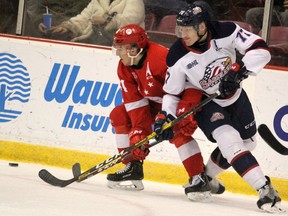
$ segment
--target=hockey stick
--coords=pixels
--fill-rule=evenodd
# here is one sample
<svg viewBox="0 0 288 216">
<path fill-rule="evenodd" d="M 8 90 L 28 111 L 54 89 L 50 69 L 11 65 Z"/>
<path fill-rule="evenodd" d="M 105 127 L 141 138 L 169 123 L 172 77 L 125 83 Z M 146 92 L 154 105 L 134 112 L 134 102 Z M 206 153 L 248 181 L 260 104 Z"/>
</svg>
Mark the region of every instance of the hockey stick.
<svg viewBox="0 0 288 216">
<path fill-rule="evenodd" d="M 75 163 L 72 167 L 72 172 L 74 177 L 77 177 L 81 175 L 81 167 L 80 163 L 76 162 L 78 163 Z M 161 142 L 163 141 L 159 141 L 155 140 L 155 141 L 150 144 L 149 143 L 149 148 L 150 148 L 160 143 Z M 121 160 L 117 160 L 117 163 L 119 163 L 125 159 L 126 158 L 121 158 Z M 130 151 L 130 154 L 127 154 L 128 157 L 131 156 L 132 153 Z M 113 163 L 113 165 L 111 164 L 110 163 L 111 167 L 115 165 Z M 81 181 L 85 180 L 86 179 L 81 179 Z M 80 182 L 79 180 L 76 182 Z"/>
<path fill-rule="evenodd" d="M 287 148 L 278 141 L 267 126 L 268 125 L 262 124 L 258 126 L 258 132 L 265 142 L 274 150 L 280 154 L 284 155 L 288 155 L 288 148 Z"/>
<path fill-rule="evenodd" d="M 78 163 L 75 163 L 72 167 L 72 172 L 74 177 L 77 177 L 81 175 L 81 167 L 80 163 L 76 162 Z M 149 143 L 149 148 L 150 148 L 160 143 L 161 141 L 162 143 L 162 140 L 160 141 L 155 140 L 155 141 L 150 144 Z M 117 163 L 119 163 L 125 159 L 126 158 L 121 158 L 121 160 L 118 160 Z M 80 182 L 79 180 L 76 182 Z M 85 179 L 80 180 L 82 181 Z M 129 155 L 130 154 L 126 155 L 129 156 Z M 130 153 L 131 155 L 131 152 Z M 112 165 L 111 166 L 112 168 Z"/>
<path fill-rule="evenodd" d="M 47 183 L 55 186 L 64 187 L 76 181 L 80 182 L 97 174 L 119 163 L 128 156 L 129 156 L 130 151 L 127 151 L 125 155 L 125 152 L 120 158 L 115 156 L 117 156 L 121 154 L 121 152 L 113 157 L 106 160 L 94 167 L 81 174 L 81 167 L 79 163 L 75 163 L 72 168 L 72 171 L 74 178 L 66 180 L 63 180 L 59 179 L 53 175 L 48 171 L 45 169 L 40 170 L 38 174 L 41 179 Z M 150 144 L 149 148 L 161 142 L 162 141 L 157 141 L 157 140 Z M 131 148 L 129 147 L 129 149 L 133 149 Z"/>
<path fill-rule="evenodd" d="M 80 175 L 67 180 L 63 180 L 59 179 L 51 174 L 50 172 L 45 169 L 40 170 L 38 174 L 41 179 L 47 183 L 55 186 L 64 187 L 74 182 L 78 181 L 78 182 L 93 176 L 111 167 L 120 162 L 122 157 L 128 153 L 141 146 L 157 136 L 158 135 L 154 132 L 153 132 L 145 138 L 134 145 L 121 151 L 120 153 L 116 154 L 110 158 L 80 174 Z M 172 121 L 168 123 L 163 126 L 163 131 L 172 127 L 188 116 L 194 113 L 201 108 L 218 96 L 221 94 L 218 90 L 217 92 L 211 95 L 204 100 L 202 101 L 193 108 L 187 112 L 181 115 Z"/>
<path fill-rule="evenodd" d="M 73 179 L 63 180 L 59 179 L 53 175 L 48 171 L 45 169 L 40 170 L 38 174 L 41 179 L 47 183 L 55 186 L 64 187 L 76 181 L 80 182 L 101 172 L 119 163 L 127 157 L 132 150 L 130 150 L 123 154 L 122 157 L 115 157 L 121 154 L 121 152 L 113 157 L 106 160 L 94 167 L 81 174 L 81 167 L 79 163 L 75 163 L 72 168 L 72 172 L 74 177 Z M 149 148 L 161 142 L 156 140 L 150 144 Z M 132 149 L 130 147 L 126 149 Z M 120 158 L 117 160 L 115 159 Z"/>
</svg>

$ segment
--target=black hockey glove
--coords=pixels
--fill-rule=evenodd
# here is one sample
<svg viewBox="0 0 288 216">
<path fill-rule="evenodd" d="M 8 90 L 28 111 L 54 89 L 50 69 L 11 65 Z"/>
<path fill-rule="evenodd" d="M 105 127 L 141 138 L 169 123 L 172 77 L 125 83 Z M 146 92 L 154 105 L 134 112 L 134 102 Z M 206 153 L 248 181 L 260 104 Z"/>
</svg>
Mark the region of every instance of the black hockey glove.
<svg viewBox="0 0 288 216">
<path fill-rule="evenodd" d="M 248 77 L 247 72 L 248 74 L 248 72 L 242 61 L 238 64 L 239 63 L 234 63 L 232 64 L 230 69 L 223 77 L 221 81 L 219 86 L 219 90 L 221 94 L 221 97 L 224 98 L 228 97 L 234 94 L 239 87 L 240 89 L 240 82 Z"/>
<path fill-rule="evenodd" d="M 174 136 L 173 127 L 171 127 L 165 130 L 163 130 L 163 126 L 167 123 L 168 123 L 174 120 L 175 119 L 172 115 L 168 114 L 164 111 L 160 111 L 156 116 L 155 118 L 154 131 L 157 135 L 156 137 L 155 137 L 157 141 L 168 140 L 172 139 Z"/>
</svg>

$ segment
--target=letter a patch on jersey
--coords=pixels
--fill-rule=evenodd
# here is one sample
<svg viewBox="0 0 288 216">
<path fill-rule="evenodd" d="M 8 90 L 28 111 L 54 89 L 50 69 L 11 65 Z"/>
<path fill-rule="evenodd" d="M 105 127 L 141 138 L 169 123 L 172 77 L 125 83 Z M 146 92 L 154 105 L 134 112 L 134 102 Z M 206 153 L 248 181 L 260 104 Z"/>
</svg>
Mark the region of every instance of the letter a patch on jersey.
<svg viewBox="0 0 288 216">
<path fill-rule="evenodd" d="M 146 73 L 146 78 L 147 80 L 153 78 L 149 65 L 149 61 L 147 64 Z"/>
</svg>

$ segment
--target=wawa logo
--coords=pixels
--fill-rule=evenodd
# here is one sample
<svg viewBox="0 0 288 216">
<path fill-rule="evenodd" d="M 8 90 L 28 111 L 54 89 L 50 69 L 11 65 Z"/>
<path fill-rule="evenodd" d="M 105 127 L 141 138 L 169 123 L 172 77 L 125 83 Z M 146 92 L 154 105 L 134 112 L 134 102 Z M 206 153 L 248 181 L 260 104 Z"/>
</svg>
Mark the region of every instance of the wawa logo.
<svg viewBox="0 0 288 216">
<path fill-rule="evenodd" d="M 106 133 L 110 124 L 109 117 L 104 115 L 97 114 L 97 109 L 91 109 L 91 113 L 83 113 L 77 109 L 80 107 L 76 105 L 84 105 L 88 104 L 94 107 L 100 106 L 105 108 L 114 107 L 122 103 L 122 93 L 119 84 L 89 80 L 80 79 L 79 76 L 80 67 L 81 66 L 55 63 L 52 69 L 49 79 L 45 88 L 44 97 L 47 102 L 51 102 L 64 103 L 68 105 L 61 127 L 65 128 L 76 129 L 84 131 L 91 130 L 95 132 L 100 131 Z"/>
<path fill-rule="evenodd" d="M 23 104 L 26 104 L 29 100 L 31 90 L 31 86 L 30 79 L 27 69 L 24 65 L 22 61 L 15 56 L 11 54 L 7 53 L 0 53 L 0 123 L 10 122 L 18 117 L 22 112 L 22 108 Z"/>
</svg>

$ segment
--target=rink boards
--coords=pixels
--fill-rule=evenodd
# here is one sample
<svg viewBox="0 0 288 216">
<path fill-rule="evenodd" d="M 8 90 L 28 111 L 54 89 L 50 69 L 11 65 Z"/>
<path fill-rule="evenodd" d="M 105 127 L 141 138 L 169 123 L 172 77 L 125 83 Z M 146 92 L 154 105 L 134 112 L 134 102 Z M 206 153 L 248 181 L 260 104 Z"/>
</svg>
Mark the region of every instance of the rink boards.
<svg viewBox="0 0 288 216">
<path fill-rule="evenodd" d="M 118 58 L 112 54 L 110 48 L 64 42 L 50 41 L 4 35 L 0 35 L 0 83 L 1 87 L 0 96 L 0 125 L 1 129 L 0 158 L 11 161 L 22 161 L 70 168 L 76 162 L 80 162 L 85 170 L 103 161 L 116 153 L 114 132 L 109 121 L 109 114 L 113 107 L 122 103 L 122 96 L 116 72 L 118 62 Z M 248 93 L 254 108 L 257 124 L 266 123 L 277 139 L 288 148 L 288 113 L 287 96 L 288 88 L 287 84 L 288 78 L 287 68 L 273 68 L 267 67 L 256 77 L 251 77 L 243 82 L 244 87 Z M 185 184 L 188 179 L 174 146 L 165 142 L 152 148 L 149 157 L 145 163 L 145 179 L 176 184 Z M 282 156 L 274 151 L 258 136 L 258 145 L 253 153 L 262 167 L 265 174 L 271 176 L 276 187 L 284 199 L 288 200 L 288 167 L 286 166 L 287 156 Z M 218 176 L 226 185 L 227 189 L 233 192 L 256 194 L 232 169 Z M 216 145 L 207 141 L 201 131 L 197 130 L 195 136 L 200 145 L 205 161 L 206 161 Z M 109 173 L 120 167 L 118 166 L 109 170 Z"/>
</svg>

